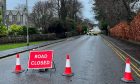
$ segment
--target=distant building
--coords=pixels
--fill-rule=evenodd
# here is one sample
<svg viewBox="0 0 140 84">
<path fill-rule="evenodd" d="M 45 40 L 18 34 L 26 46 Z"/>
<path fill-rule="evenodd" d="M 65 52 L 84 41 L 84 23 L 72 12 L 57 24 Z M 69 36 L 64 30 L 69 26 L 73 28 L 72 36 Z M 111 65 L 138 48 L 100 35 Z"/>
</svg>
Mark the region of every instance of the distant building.
<svg viewBox="0 0 140 84">
<path fill-rule="evenodd" d="M 24 11 L 16 10 L 6 10 L 6 25 L 8 25 L 8 26 L 13 24 L 22 25 L 22 26 L 26 25 L 26 15 Z"/>
<path fill-rule="evenodd" d="M 22 25 L 26 25 L 26 15 L 24 11 L 16 10 L 6 10 L 6 0 L 0 0 L 0 9 L 2 9 L 2 20 L 3 24 L 7 25 L 8 26 L 12 25 L 13 24 Z"/>
</svg>

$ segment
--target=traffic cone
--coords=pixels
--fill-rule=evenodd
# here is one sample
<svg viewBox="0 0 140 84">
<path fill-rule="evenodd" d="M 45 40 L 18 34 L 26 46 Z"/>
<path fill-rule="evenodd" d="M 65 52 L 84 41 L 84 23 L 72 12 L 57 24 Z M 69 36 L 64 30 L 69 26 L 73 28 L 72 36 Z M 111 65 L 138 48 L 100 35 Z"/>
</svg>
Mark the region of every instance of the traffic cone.
<svg viewBox="0 0 140 84">
<path fill-rule="evenodd" d="M 66 60 L 66 64 L 65 69 L 63 75 L 64 76 L 73 76 L 74 74 L 73 75 L 70 63 L 70 57 L 67 53 Z"/>
<path fill-rule="evenodd" d="M 21 68 L 20 61 L 20 57 L 18 53 L 16 56 L 16 65 L 14 73 L 20 73 L 24 71 L 25 70 Z"/>
<path fill-rule="evenodd" d="M 121 80 L 127 83 L 131 83 L 135 82 L 132 76 L 130 65 L 130 59 L 128 58 L 126 58 L 126 64 L 124 76 L 125 77 L 121 78 Z"/>
</svg>

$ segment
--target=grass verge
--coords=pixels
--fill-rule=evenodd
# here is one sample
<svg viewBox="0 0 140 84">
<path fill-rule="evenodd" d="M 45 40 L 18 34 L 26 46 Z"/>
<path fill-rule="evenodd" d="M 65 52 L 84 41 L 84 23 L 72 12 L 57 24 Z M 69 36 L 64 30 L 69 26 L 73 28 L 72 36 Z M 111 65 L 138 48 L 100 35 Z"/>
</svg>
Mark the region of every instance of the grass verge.
<svg viewBox="0 0 140 84">
<path fill-rule="evenodd" d="M 1 44 L 0 47 L 0 51 L 4 51 L 5 50 L 17 48 L 27 46 L 27 43 L 11 43 L 9 44 Z M 47 42 L 45 41 L 39 41 L 37 42 L 30 42 L 30 45 L 38 44 L 43 42 Z"/>
</svg>

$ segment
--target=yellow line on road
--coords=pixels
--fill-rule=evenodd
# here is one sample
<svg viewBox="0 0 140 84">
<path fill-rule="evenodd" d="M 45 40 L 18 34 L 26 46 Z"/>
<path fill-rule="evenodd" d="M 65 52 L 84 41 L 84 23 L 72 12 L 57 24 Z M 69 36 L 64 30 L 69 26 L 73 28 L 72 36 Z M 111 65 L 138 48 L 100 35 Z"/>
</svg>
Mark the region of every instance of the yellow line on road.
<svg viewBox="0 0 140 84">
<path fill-rule="evenodd" d="M 116 53 L 117 52 L 125 59 L 126 59 L 125 56 L 116 49 L 114 47 L 112 44 L 111 47 L 115 49 Z M 134 66 L 140 73 L 139 67 L 138 69 L 137 66 L 135 64 L 131 63 L 133 67 Z M 109 45 L 109 42 L 108 43 Z"/>
<path fill-rule="evenodd" d="M 123 50 L 110 41 L 108 40 L 107 40 L 112 46 L 117 48 L 119 50 L 124 53 L 128 56 L 134 61 L 138 64 L 140 65 L 140 62 L 127 53 Z"/>
<path fill-rule="evenodd" d="M 139 68 L 137 68 L 137 66 L 135 64 L 131 63 L 134 68 L 135 68 L 140 72 Z M 124 54 L 123 56 L 121 52 L 120 55 L 122 55 L 125 59 Z"/>
<path fill-rule="evenodd" d="M 131 68 L 140 79 L 140 74 L 132 67 Z M 122 57 L 119 53 L 119 52 L 114 51 L 118 54 L 116 55 L 120 55 L 118 56 Z M 121 59 L 124 61 L 125 63 L 125 57 Z M 132 61 L 131 64 L 132 65 L 133 65 Z"/>
<path fill-rule="evenodd" d="M 104 41 L 105 43 L 108 44 L 109 47 L 125 62 L 125 59 L 126 59 L 124 55 L 121 53 L 117 49 L 113 47 L 113 45 L 111 45 L 111 43 L 110 43 L 108 41 L 104 39 Z M 140 74 L 138 73 L 140 70 L 133 63 L 131 63 L 133 67 L 131 67 L 133 71 L 135 72 L 135 73 L 140 78 Z M 137 69 L 135 70 L 135 69 Z M 138 70 L 136 71 L 136 70 Z M 133 68 L 134 67 L 134 68 Z M 137 71 L 138 71 L 138 72 Z"/>
</svg>

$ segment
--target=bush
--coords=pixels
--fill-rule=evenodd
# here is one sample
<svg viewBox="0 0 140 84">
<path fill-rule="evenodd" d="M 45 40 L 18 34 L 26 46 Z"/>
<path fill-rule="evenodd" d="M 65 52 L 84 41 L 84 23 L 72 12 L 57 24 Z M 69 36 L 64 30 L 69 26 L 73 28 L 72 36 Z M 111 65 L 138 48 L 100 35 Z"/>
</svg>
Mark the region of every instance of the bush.
<svg viewBox="0 0 140 84">
<path fill-rule="evenodd" d="M 67 18 L 64 25 L 65 25 L 66 31 L 68 32 L 77 30 L 76 29 L 76 22 L 74 20 Z"/>
<path fill-rule="evenodd" d="M 100 28 L 103 32 L 104 30 L 104 34 L 108 35 L 108 25 L 106 21 L 102 20 L 100 23 Z"/>
<path fill-rule="evenodd" d="M 48 29 L 49 33 L 56 33 L 57 34 L 65 32 L 64 26 L 64 22 L 60 20 L 56 20 L 54 21 L 50 24 Z"/>
<path fill-rule="evenodd" d="M 37 28 L 31 27 L 29 27 L 28 31 L 29 29 L 29 35 L 36 34 L 38 34 L 38 32 Z M 28 34 L 27 33 L 27 27 L 26 26 L 22 26 L 22 30 L 23 29 L 21 34 L 24 35 Z"/>
<path fill-rule="evenodd" d="M 99 26 L 101 26 L 101 30 L 107 30 L 108 23 L 107 25 L 106 21 L 101 21 L 101 25 Z"/>
<path fill-rule="evenodd" d="M 82 24 L 82 31 L 83 33 L 87 33 L 88 29 L 88 26 L 84 24 L 83 26 Z"/>
<path fill-rule="evenodd" d="M 87 33 L 88 29 L 88 28 L 87 24 L 81 23 L 83 24 L 78 24 L 77 27 L 77 32 L 81 34 Z"/>
<path fill-rule="evenodd" d="M 72 20 L 72 25 L 71 25 L 73 30 L 76 31 L 77 22 L 73 21 Z"/>
<path fill-rule="evenodd" d="M 140 13 L 138 13 L 130 23 L 130 29 L 129 34 L 129 38 L 133 40 L 138 41 L 140 42 Z"/>
<path fill-rule="evenodd" d="M 64 21 L 57 19 L 52 20 L 52 21 L 48 28 L 48 32 L 51 33 L 57 33 L 55 34 L 60 33 L 61 33 L 73 31 L 76 31 L 76 27 L 77 25 L 75 21 L 71 19 L 68 18 Z"/>
<path fill-rule="evenodd" d="M 12 26 L 11 24 L 9 31 L 9 35 L 21 35 L 23 29 L 22 26 L 14 24 Z"/>
<path fill-rule="evenodd" d="M 82 32 L 82 28 L 81 24 L 78 24 L 77 27 L 77 31 L 80 35 Z"/>
<path fill-rule="evenodd" d="M 0 37 L 6 36 L 8 34 L 6 26 L 5 26 L 1 24 L 0 27 Z"/>
<path fill-rule="evenodd" d="M 124 39 L 128 39 L 129 31 L 129 26 L 127 22 L 125 21 L 124 21 L 120 22 L 120 23 L 116 25 L 112 28 L 109 30 L 111 36 L 112 36 Z"/>
<path fill-rule="evenodd" d="M 114 27 L 110 29 L 110 35 L 116 37 L 126 39 L 134 40 L 135 41 L 139 41 L 140 43 L 140 13 L 138 13 L 130 23 L 124 21 L 119 23 L 120 24 L 115 25 Z"/>
</svg>

